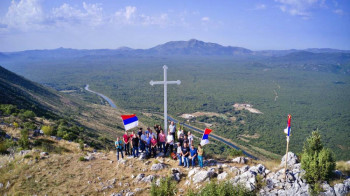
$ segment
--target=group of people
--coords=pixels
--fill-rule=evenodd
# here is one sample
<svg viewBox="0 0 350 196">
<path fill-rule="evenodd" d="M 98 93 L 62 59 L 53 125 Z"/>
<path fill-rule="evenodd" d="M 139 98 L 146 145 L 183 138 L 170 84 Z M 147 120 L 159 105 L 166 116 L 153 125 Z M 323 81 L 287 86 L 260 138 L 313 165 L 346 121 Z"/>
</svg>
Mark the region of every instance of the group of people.
<svg viewBox="0 0 350 196">
<path fill-rule="evenodd" d="M 133 130 L 130 135 L 126 130 L 122 138 L 117 137 L 117 141 L 115 141 L 115 145 L 117 152 L 117 158 L 119 161 L 119 153 L 123 159 L 124 158 L 123 151 L 125 152 L 125 155 L 133 156 L 136 158 L 138 157 L 140 152 L 146 153 L 147 157 L 157 157 L 157 151 L 161 152 L 165 157 L 168 153 L 176 155 L 179 160 L 179 165 L 186 167 L 189 167 L 189 161 L 190 159 L 193 167 L 195 166 L 197 159 L 201 168 L 203 165 L 203 149 L 199 143 L 198 149 L 195 148 L 193 142 L 193 136 L 189 131 L 186 136 L 183 130 L 180 129 L 176 131 L 176 127 L 173 121 L 170 123 L 168 133 L 166 137 L 163 130 L 160 125 L 155 125 L 153 130 L 149 128 L 145 131 L 141 127 L 136 134 Z M 176 152 L 174 153 L 174 147 L 176 148 Z"/>
</svg>

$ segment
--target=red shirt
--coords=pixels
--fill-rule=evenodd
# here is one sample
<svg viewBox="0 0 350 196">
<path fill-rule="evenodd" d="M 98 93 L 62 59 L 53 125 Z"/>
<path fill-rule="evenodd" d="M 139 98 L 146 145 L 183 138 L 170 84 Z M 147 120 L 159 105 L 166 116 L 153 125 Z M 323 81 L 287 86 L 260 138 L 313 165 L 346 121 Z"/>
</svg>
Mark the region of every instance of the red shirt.
<svg viewBox="0 0 350 196">
<path fill-rule="evenodd" d="M 123 135 L 124 143 L 127 143 L 129 139 L 129 136 L 126 134 Z"/>
<path fill-rule="evenodd" d="M 155 144 L 157 144 L 157 140 L 153 138 L 152 137 L 151 143 L 153 147 Z"/>
<path fill-rule="evenodd" d="M 161 142 L 165 142 L 165 135 L 161 133 L 159 135 L 159 141 Z"/>
</svg>

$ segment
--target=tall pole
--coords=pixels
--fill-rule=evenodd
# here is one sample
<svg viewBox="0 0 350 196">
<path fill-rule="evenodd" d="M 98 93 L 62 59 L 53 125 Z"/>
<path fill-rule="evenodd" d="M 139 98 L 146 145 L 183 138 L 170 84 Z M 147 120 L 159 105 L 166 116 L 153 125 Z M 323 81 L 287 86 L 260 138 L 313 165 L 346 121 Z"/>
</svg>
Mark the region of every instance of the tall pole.
<svg viewBox="0 0 350 196">
<path fill-rule="evenodd" d="M 287 176 L 287 172 L 286 174 L 287 170 L 287 166 L 288 156 L 289 140 L 289 136 L 290 135 L 286 136 L 287 140 L 286 154 L 285 163 L 285 179 Z"/>
<path fill-rule="evenodd" d="M 287 169 L 288 153 L 289 143 L 290 139 L 291 127 L 291 115 L 289 114 L 288 116 L 287 127 L 285 131 L 287 135 L 286 137 L 287 143 L 286 151 L 285 164 L 285 180 L 287 177 Z"/>
<path fill-rule="evenodd" d="M 155 81 L 151 80 L 150 83 L 150 85 L 160 84 L 164 85 L 164 131 L 166 136 L 167 134 L 167 128 L 168 130 L 167 123 L 167 85 L 170 84 L 175 84 L 180 85 L 181 83 L 181 81 L 180 80 L 174 81 L 167 81 L 167 71 L 168 67 L 165 65 L 163 66 L 164 72 L 164 80 L 162 81 Z"/>
<path fill-rule="evenodd" d="M 165 134 L 166 136 L 168 132 L 167 131 L 168 127 L 167 129 L 167 71 L 168 67 L 165 65 L 163 66 L 164 72 L 164 128 Z"/>
</svg>

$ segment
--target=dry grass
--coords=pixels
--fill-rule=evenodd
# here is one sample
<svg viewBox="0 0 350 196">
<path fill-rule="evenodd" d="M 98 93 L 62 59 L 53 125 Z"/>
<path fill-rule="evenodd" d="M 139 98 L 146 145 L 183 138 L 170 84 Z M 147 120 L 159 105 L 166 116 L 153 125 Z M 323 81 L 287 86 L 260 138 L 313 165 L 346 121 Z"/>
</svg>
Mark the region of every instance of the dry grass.
<svg viewBox="0 0 350 196">
<path fill-rule="evenodd" d="M 350 164 L 345 161 L 339 161 L 337 162 L 336 163 L 336 169 L 342 171 L 342 173 L 348 176 L 350 176 Z"/>
<path fill-rule="evenodd" d="M 283 165 L 281 168 L 280 163 L 282 163 L 278 160 L 267 160 L 261 161 L 263 160 L 257 160 L 259 161 L 254 161 L 254 164 L 261 164 L 263 165 L 268 169 L 273 172 L 275 172 L 281 169 L 282 167 L 283 169 Z"/>
</svg>

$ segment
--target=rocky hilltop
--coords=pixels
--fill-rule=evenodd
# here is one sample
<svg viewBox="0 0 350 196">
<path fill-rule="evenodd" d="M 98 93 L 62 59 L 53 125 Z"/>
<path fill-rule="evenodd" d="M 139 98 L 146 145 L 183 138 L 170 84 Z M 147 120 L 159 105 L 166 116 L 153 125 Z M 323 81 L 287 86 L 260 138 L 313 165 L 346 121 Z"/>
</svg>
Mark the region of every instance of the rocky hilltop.
<svg viewBox="0 0 350 196">
<path fill-rule="evenodd" d="M 37 149 L 25 150 L 9 155 L 0 156 L 0 194 L 5 195 L 25 194 L 38 195 L 126 195 L 149 195 L 153 181 L 158 187 L 162 179 L 169 177 L 176 181 L 176 189 L 177 195 L 186 195 L 189 190 L 200 191 L 208 182 L 228 182 L 236 186 L 240 186 L 258 195 L 309 195 L 309 186 L 302 177 L 304 172 L 295 153 L 289 152 L 287 163 L 289 169 L 285 179 L 284 170 L 285 156 L 279 164 L 265 166 L 262 161 L 257 161 L 244 157 L 237 157 L 233 159 L 206 159 L 204 163 L 205 167 L 201 169 L 197 167 L 189 168 L 178 167 L 178 161 L 167 158 L 160 157 L 147 159 L 143 154 L 138 158 L 126 157 L 117 161 L 114 151 L 107 152 L 103 151 L 97 152 L 87 146 L 82 153 L 78 144 L 52 137 L 40 136 L 40 139 L 48 140 L 51 144 L 66 149 L 60 153 L 48 153 Z M 344 179 L 333 186 L 326 183 L 321 184 L 324 191 L 320 195 L 348 195 L 350 190 L 350 180 L 339 171 L 335 171 Z"/>
</svg>

